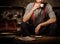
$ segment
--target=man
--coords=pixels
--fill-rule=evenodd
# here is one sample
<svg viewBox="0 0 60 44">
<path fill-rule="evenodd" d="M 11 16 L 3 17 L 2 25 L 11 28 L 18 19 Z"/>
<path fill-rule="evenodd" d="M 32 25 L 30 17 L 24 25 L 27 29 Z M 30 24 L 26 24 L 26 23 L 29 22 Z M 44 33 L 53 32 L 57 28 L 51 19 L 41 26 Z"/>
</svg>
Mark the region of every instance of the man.
<svg viewBox="0 0 60 44">
<path fill-rule="evenodd" d="M 31 3 L 30 3 L 27 5 L 25 13 L 23 17 L 23 23 L 21 25 L 23 33 L 28 35 L 30 35 L 28 34 L 33 32 L 34 33 L 35 31 L 35 34 L 39 35 L 37 34 L 44 35 L 46 33 L 47 34 L 50 32 L 48 31 L 54 32 L 52 31 L 49 29 L 48 29 L 49 31 L 46 30 L 47 28 L 45 27 L 49 27 L 47 26 L 55 22 L 56 22 L 56 17 L 54 11 L 52 10 L 52 6 L 50 4 L 46 3 L 43 2 L 46 0 L 36 0 L 35 2 Z M 50 18 L 46 18 L 48 19 L 44 21 L 44 20 L 46 16 L 47 16 Z M 29 32 L 26 30 L 30 30 L 30 32 Z M 26 33 L 24 33 L 25 30 Z M 44 9 L 45 7 L 45 11 Z M 45 32 L 43 31 L 45 30 Z M 45 13 L 44 14 L 44 12 L 45 12 Z M 48 14 L 49 15 L 47 15 L 47 14 Z M 28 23 L 28 21 L 29 21 L 29 22 Z M 52 30 L 53 30 L 53 29 L 52 28 Z M 34 31 L 31 31 L 32 30 Z"/>
</svg>

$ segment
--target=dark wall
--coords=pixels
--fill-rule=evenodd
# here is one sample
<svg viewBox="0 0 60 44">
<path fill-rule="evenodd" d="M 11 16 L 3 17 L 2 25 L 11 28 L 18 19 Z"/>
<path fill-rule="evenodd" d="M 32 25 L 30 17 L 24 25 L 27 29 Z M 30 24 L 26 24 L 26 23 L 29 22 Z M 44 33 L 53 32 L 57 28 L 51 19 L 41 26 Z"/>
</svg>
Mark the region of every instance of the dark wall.
<svg viewBox="0 0 60 44">
<path fill-rule="evenodd" d="M 12 4 L 12 0 L 0 0 L 0 6 L 8 6 Z"/>
<path fill-rule="evenodd" d="M 19 6 L 26 7 L 27 4 L 36 0 L 0 0 L 0 6 Z M 60 0 L 45 0 L 52 5 L 54 7 L 60 7 Z"/>
</svg>

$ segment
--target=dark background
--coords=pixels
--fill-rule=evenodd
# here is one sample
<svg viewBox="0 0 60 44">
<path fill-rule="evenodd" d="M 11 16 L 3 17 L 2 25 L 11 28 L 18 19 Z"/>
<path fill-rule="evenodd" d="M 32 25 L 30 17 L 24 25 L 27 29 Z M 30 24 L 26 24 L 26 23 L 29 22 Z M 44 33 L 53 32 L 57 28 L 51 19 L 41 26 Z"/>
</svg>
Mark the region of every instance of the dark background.
<svg viewBox="0 0 60 44">
<path fill-rule="evenodd" d="M 34 0 L 28 0 L 30 1 L 26 0 L 0 0 L 0 6 L 20 6 L 24 7 L 30 2 L 36 1 Z M 60 7 L 60 0 L 46 0 L 46 2 L 50 3 L 53 7 Z"/>
<path fill-rule="evenodd" d="M 18 10 L 23 9 L 24 12 L 25 8 L 27 6 L 28 3 L 33 2 L 34 0 L 0 0 L 0 21 L 2 17 L 1 17 L 1 14 L 6 8 L 7 10 L 11 10 L 11 8 L 15 10 L 15 9 L 18 9 Z M 60 0 L 45 0 L 52 5 L 54 12 L 55 12 L 57 19 L 57 33 L 56 33 L 58 36 L 60 36 Z M 10 38 L 8 37 L 8 38 L 1 37 L 1 35 L 0 35 L 0 44 L 5 44 L 6 42 L 7 44 L 14 44 L 15 42 L 18 42 L 14 38 L 15 36 L 13 38 Z M 57 37 L 58 39 L 56 40 L 57 44 L 58 44 L 58 41 L 60 43 L 60 39 Z M 55 39 L 52 40 L 52 42 L 49 41 L 49 39 L 47 42 L 49 41 L 49 43 L 52 43 L 53 42 L 53 40 L 55 40 Z M 21 42 L 19 41 L 18 43 L 20 44 L 19 42 Z M 5 36 L 4 34 L 3 36 Z M 20 14 L 20 11 L 19 11 Z M 45 43 L 47 43 L 45 42 Z M 3 10 L 3 11 L 2 10 Z M 0 24 L 1 24 L 1 23 Z M 1 25 L 0 26 L 1 26 Z M 1 28 L 1 27 L 0 27 Z M 10 28 L 11 28 L 11 27 Z M 1 29 L 0 30 L 1 30 Z M 1 32 L 0 33 L 1 33 Z M 8 35 L 9 36 L 9 35 Z M 11 36 L 11 35 L 10 35 Z M 41 39 L 42 40 L 42 39 Z M 59 40 L 58 40 L 59 39 Z M 40 42 L 40 41 L 39 42 Z M 55 43 L 55 42 L 54 43 Z"/>
</svg>

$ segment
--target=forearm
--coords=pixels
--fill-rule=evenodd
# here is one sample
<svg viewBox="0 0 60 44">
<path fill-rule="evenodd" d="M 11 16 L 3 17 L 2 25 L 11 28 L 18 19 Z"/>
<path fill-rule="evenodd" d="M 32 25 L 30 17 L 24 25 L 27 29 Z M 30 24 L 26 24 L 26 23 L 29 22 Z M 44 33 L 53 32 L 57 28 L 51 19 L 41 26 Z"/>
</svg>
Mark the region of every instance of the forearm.
<svg viewBox="0 0 60 44">
<path fill-rule="evenodd" d="M 25 22 L 29 20 L 34 10 L 33 9 L 28 13 L 26 14 L 28 15 L 24 15 L 23 18 L 23 22 Z"/>
<path fill-rule="evenodd" d="M 41 26 L 45 26 L 50 24 L 56 22 L 56 18 L 52 18 L 40 24 Z"/>
</svg>

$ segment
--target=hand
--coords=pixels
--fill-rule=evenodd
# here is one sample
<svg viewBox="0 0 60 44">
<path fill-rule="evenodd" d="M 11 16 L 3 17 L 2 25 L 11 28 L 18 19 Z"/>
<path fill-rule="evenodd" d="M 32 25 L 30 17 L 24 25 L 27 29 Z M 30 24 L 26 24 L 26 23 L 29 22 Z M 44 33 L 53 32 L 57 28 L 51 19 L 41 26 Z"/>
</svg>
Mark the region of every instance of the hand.
<svg viewBox="0 0 60 44">
<path fill-rule="evenodd" d="M 34 8 L 33 6 L 33 10 L 35 10 L 40 7 L 40 3 L 35 3 Z"/>
<path fill-rule="evenodd" d="M 35 29 L 35 34 L 38 34 L 39 32 L 40 27 L 41 29 L 41 24 L 39 24 Z"/>
</svg>

